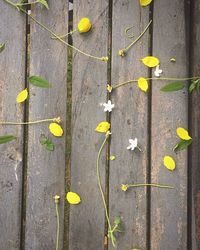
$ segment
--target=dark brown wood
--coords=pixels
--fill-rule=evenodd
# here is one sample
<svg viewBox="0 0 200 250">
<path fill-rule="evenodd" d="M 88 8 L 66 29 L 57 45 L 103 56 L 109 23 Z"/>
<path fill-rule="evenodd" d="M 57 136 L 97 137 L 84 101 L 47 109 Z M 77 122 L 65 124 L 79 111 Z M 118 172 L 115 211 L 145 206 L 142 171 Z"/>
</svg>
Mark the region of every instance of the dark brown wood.
<svg viewBox="0 0 200 250">
<path fill-rule="evenodd" d="M 168 83 L 165 81 L 153 81 L 152 86 L 152 136 L 151 155 L 152 159 L 151 166 L 151 175 L 152 183 L 157 183 L 173 185 L 177 188 L 173 190 L 154 188 L 151 189 L 151 249 L 187 249 L 187 150 L 181 151 L 176 155 L 172 150 L 174 146 L 179 140 L 176 134 L 176 127 L 182 127 L 187 128 L 188 120 L 188 95 L 186 89 L 177 92 L 165 93 L 160 91 L 160 88 Z M 186 56 L 186 22 L 184 8 L 184 1 L 180 0 L 155 0 L 153 12 L 153 55 L 159 58 L 164 77 L 187 77 L 188 73 L 188 59 Z M 170 155 L 176 160 L 176 169 L 172 173 L 163 166 L 163 156 Z M 170 62 L 171 57 L 176 58 L 176 63 Z"/>
<path fill-rule="evenodd" d="M 65 196 L 65 136 L 56 139 L 48 130 L 49 122 L 44 124 L 29 126 L 28 137 L 27 187 L 27 198 L 25 244 L 25 249 L 43 250 L 50 249 L 55 249 L 56 231 L 56 217 L 55 206 L 53 197 L 56 193 L 62 197 L 59 205 L 60 221 L 60 238 L 59 249 L 63 249 L 64 208 Z M 29 120 L 51 118 L 60 116 L 62 121 L 61 124 L 65 132 L 66 110 L 66 82 L 67 60 L 67 50 L 66 46 L 57 41 L 50 39 L 51 35 L 36 24 L 31 21 L 30 42 L 30 75 L 38 75 L 45 78 L 52 84 L 52 88 L 48 89 L 44 89 L 30 86 Z M 63 34 L 67 32 L 68 14 L 68 1 L 52 1 L 48 1 L 50 10 L 40 6 L 36 6 L 32 8 L 32 15 L 58 34 Z M 50 138 L 56 146 L 54 152 L 49 152 L 41 145 L 39 141 L 41 134 L 44 134 Z"/>
<path fill-rule="evenodd" d="M 131 188 L 125 192 L 121 190 L 121 184 L 147 183 L 148 151 L 148 133 L 147 129 L 148 125 L 148 93 L 144 93 L 137 87 L 137 83 L 135 83 L 120 87 L 111 93 L 111 98 L 115 106 L 111 116 L 112 135 L 111 142 L 111 147 L 110 154 L 116 156 L 116 160 L 110 162 L 110 184 L 109 203 L 111 220 L 113 221 L 115 216 L 121 216 L 122 220 L 122 229 L 125 232 L 118 234 L 117 241 L 117 248 L 118 250 L 135 248 L 146 249 L 146 240 L 147 220 L 146 215 L 147 195 L 145 187 Z M 140 6 L 138 1 L 113 1 L 112 52 L 112 84 L 142 77 L 148 77 L 148 68 L 143 66 L 139 60 L 148 54 L 149 40 L 149 29 L 145 34 L 127 53 L 126 57 L 123 58 L 118 55 L 118 51 L 126 47 L 142 32 L 149 22 L 149 7 L 143 8 Z M 136 148 L 135 151 L 127 150 L 130 138 L 137 138 L 140 146 L 143 152 L 141 152 Z M 134 39 L 125 38 L 125 28 L 133 26 L 131 31 L 134 35 Z M 109 249 L 113 249 L 110 244 Z"/>
<path fill-rule="evenodd" d="M 25 55 L 26 51 L 25 47 L 26 27 L 25 17 L 21 15 L 15 10 L 3 1 L 0 1 L 0 43 L 6 42 L 6 48 L 0 55 L 0 121 L 23 121 L 24 108 L 24 104 L 17 104 L 15 100 L 17 95 L 25 86 L 24 80 L 25 72 Z M 0 135 L 11 134 L 16 136 L 18 139 L 9 143 L 0 145 L 0 150 L 1 154 L 0 159 L 0 221 L 1 225 L 0 236 L 0 248 L 16 250 L 20 249 L 21 210 L 21 194 L 22 180 L 23 158 L 23 126 L 0 126 Z"/>
<path fill-rule="evenodd" d="M 191 238 L 192 236 L 192 249 L 200 249 L 200 180 L 200 171 L 199 167 L 200 163 L 199 154 L 200 156 L 200 125 L 199 127 L 200 121 L 200 94 L 195 90 L 192 95 L 191 102 L 189 107 L 190 113 L 190 119 L 191 123 L 190 124 L 191 133 L 193 140 L 191 147 L 190 156 L 190 163 L 189 167 L 191 175 L 191 184 L 190 188 L 192 197 L 191 204 L 191 216 L 190 216 L 192 223 Z M 200 43 L 199 39 L 200 31 L 200 19 L 199 10 L 200 2 L 199 0 L 195 0 L 191 6 L 192 10 L 192 32 L 191 45 L 192 51 L 191 49 L 192 54 L 191 69 L 191 74 L 195 76 L 200 76 L 200 53 L 199 55 L 200 47 Z"/>
<path fill-rule="evenodd" d="M 106 102 L 107 63 L 89 58 L 74 51 L 73 58 L 72 112 L 72 147 L 71 170 L 71 191 L 76 192 L 80 195 L 82 201 L 80 205 L 70 207 L 69 250 L 96 249 L 100 250 L 104 249 L 104 213 L 103 204 L 97 182 L 96 167 L 96 160 L 98 151 L 104 139 L 103 135 L 95 132 L 95 129 L 98 123 L 106 119 L 106 115 L 103 110 L 100 104 Z M 78 0 L 74 2 L 74 29 L 82 17 L 89 17 L 93 26 L 92 31 L 86 34 L 74 34 L 73 39 L 74 45 L 87 53 L 101 57 L 107 55 L 108 21 L 108 1 L 90 1 Z M 105 177 L 104 171 L 105 167 L 105 156 L 102 155 L 100 170 L 103 186 Z"/>
</svg>

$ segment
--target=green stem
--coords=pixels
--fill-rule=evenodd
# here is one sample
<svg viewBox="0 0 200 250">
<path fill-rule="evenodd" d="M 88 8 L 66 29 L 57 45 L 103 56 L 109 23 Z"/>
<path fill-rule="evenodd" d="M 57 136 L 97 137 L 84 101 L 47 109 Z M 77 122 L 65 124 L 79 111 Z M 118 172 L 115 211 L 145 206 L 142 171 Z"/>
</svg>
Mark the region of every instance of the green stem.
<svg viewBox="0 0 200 250">
<path fill-rule="evenodd" d="M 128 184 L 125 186 L 130 187 L 136 187 L 147 186 L 151 186 L 155 187 L 164 188 L 174 189 L 176 187 L 172 186 L 165 185 L 159 184 Z"/>
<path fill-rule="evenodd" d="M 60 229 L 59 222 L 59 214 L 58 207 L 58 203 L 56 203 L 56 211 L 57 223 L 57 227 L 56 242 L 56 250 L 60 249 L 59 248 L 59 227 Z"/>
<path fill-rule="evenodd" d="M 30 14 L 28 14 L 28 12 L 23 9 L 20 9 L 20 11 L 21 11 L 27 15 L 36 23 L 41 27 L 43 28 L 56 38 L 61 42 L 71 48 L 77 51 L 82 54 L 91 58 L 103 61 L 108 61 L 108 58 L 106 57 L 97 57 L 84 52 L 77 48 L 71 45 L 65 41 L 56 34 L 42 23 L 40 22 L 36 19 Z M 6 2 L 15 7 L 18 7 L 15 4 L 8 0 L 3 0 Z"/>
<path fill-rule="evenodd" d="M 46 119 L 34 121 L 24 122 L 0 122 L 0 125 L 21 125 L 36 124 L 46 122 L 56 121 L 55 120 L 55 118 L 49 118 L 51 119 Z"/>
<path fill-rule="evenodd" d="M 78 30 L 75 30 L 77 29 L 73 30 L 69 32 L 64 35 L 59 36 L 61 39 L 67 37 L 69 35 L 71 35 Z M 58 39 L 55 37 L 50 37 L 53 39 Z"/>
<path fill-rule="evenodd" d="M 183 81 L 192 80 L 199 79 L 200 77 L 200 76 L 196 76 L 198 77 L 181 78 L 175 78 L 171 77 L 167 78 L 169 77 L 163 78 L 144 78 L 147 80 L 155 80 L 159 81 L 159 80 L 163 81 L 161 80 L 176 81 Z M 131 80 L 117 84 L 116 83 L 113 87 L 112 85 L 112 88 L 115 89 L 124 85 L 129 84 L 135 82 L 139 81 L 137 80 L 139 79 L 135 79 Z"/>
<path fill-rule="evenodd" d="M 124 51 L 128 51 L 139 39 L 143 36 L 148 29 L 152 22 L 152 20 L 151 20 L 148 25 L 147 25 L 142 33 L 128 46 L 124 49 Z"/>
<path fill-rule="evenodd" d="M 103 203 L 105 211 L 105 213 L 108 224 L 109 229 L 108 229 L 111 234 L 111 238 L 113 246 L 115 246 L 113 237 L 112 236 L 112 229 L 109 217 L 106 203 L 104 193 L 102 187 L 100 176 L 99 166 L 99 162 L 102 151 L 105 145 L 108 138 L 109 138 L 109 133 L 105 138 L 100 148 L 97 156 L 96 165 L 96 170 L 97 174 L 98 184 L 102 198 Z"/>
</svg>

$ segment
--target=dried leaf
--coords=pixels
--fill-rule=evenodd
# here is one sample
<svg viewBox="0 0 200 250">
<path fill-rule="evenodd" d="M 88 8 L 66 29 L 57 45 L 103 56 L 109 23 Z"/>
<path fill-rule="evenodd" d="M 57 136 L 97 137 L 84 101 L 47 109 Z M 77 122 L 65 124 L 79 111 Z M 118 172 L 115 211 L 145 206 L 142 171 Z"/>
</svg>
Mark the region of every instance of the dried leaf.
<svg viewBox="0 0 200 250">
<path fill-rule="evenodd" d="M 175 169 L 176 165 L 174 159 L 170 156 L 165 156 L 163 160 L 164 165 L 168 170 L 173 171 Z"/>
<path fill-rule="evenodd" d="M 153 0 L 140 0 L 140 4 L 141 6 L 145 6 L 149 5 L 152 1 Z"/>
<path fill-rule="evenodd" d="M 28 93 L 27 89 L 25 89 L 19 93 L 16 98 L 16 102 L 19 103 L 21 103 L 25 101 L 28 97 Z"/>
<path fill-rule="evenodd" d="M 141 76 L 138 80 L 138 86 L 142 91 L 147 92 L 148 88 L 148 83 L 146 79 L 142 77 Z"/>
<path fill-rule="evenodd" d="M 151 56 L 148 56 L 144 58 L 143 57 L 142 61 L 144 64 L 145 65 L 151 68 L 154 67 L 156 67 L 159 63 L 159 59 L 155 57 Z"/>
<path fill-rule="evenodd" d="M 160 90 L 164 92 L 171 92 L 180 90 L 184 88 L 185 86 L 185 84 L 180 82 L 174 82 L 169 84 L 168 84 L 161 88 Z"/>
<path fill-rule="evenodd" d="M 95 130 L 96 132 L 105 133 L 109 131 L 110 127 L 110 123 L 106 121 L 102 121 L 104 122 L 100 122 L 97 126 Z"/>
<path fill-rule="evenodd" d="M 61 126 L 59 124 L 55 123 L 50 123 L 49 128 L 50 132 L 55 136 L 57 137 L 61 137 L 63 134 L 63 130 Z"/>
<path fill-rule="evenodd" d="M 176 132 L 179 138 L 183 140 L 187 140 L 185 141 L 192 139 L 189 134 L 187 130 L 181 127 L 178 127 L 176 130 Z"/>
<path fill-rule="evenodd" d="M 3 144 L 11 141 L 15 139 L 16 139 L 16 137 L 12 135 L 3 135 L 5 136 L 0 136 L 0 144 Z"/>
<path fill-rule="evenodd" d="M 51 86 L 51 84 L 45 79 L 41 77 L 37 76 L 30 76 L 29 79 L 29 81 L 32 85 L 43 88 L 50 88 Z"/>
<path fill-rule="evenodd" d="M 80 203 L 81 201 L 80 196 L 76 193 L 72 192 L 68 192 L 66 196 L 67 201 L 71 204 L 76 205 Z"/>
</svg>

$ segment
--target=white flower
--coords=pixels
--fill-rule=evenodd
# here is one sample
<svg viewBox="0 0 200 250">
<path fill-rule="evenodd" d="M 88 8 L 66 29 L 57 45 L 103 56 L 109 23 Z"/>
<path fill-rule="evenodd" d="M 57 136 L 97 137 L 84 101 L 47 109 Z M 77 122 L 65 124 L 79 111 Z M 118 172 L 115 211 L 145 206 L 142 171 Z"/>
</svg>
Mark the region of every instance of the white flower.
<svg viewBox="0 0 200 250">
<path fill-rule="evenodd" d="M 136 148 L 140 149 L 138 150 L 141 151 L 140 147 L 138 145 L 138 139 L 136 138 L 134 139 L 129 139 L 129 141 L 130 145 L 126 148 L 129 150 L 134 150 Z"/>
<path fill-rule="evenodd" d="M 154 74 L 156 77 L 160 77 L 160 73 L 161 75 L 163 71 L 162 70 L 161 68 L 160 70 L 160 65 L 157 65 L 155 71 L 154 70 Z"/>
<path fill-rule="evenodd" d="M 104 112 L 108 112 L 106 111 L 111 112 L 115 105 L 111 103 L 111 102 L 109 99 L 107 103 L 103 103 L 104 108 Z"/>
</svg>

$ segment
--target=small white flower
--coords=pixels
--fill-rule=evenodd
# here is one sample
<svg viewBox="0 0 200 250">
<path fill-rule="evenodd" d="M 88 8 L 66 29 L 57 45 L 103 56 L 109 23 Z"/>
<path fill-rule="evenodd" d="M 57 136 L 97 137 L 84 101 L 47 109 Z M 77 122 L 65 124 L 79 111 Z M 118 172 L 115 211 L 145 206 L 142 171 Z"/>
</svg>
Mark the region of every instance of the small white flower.
<svg viewBox="0 0 200 250">
<path fill-rule="evenodd" d="M 126 148 L 129 150 L 129 149 L 132 150 L 133 150 L 137 147 L 138 143 L 138 139 L 136 137 L 133 141 L 133 139 L 129 139 L 129 141 L 130 145 Z"/>
<path fill-rule="evenodd" d="M 106 111 L 111 112 L 115 105 L 111 103 L 111 102 L 109 99 L 107 103 L 103 103 L 104 108 L 104 112 L 108 112 Z"/>
<path fill-rule="evenodd" d="M 28 10 L 28 15 L 31 15 L 31 10 Z"/>
<path fill-rule="evenodd" d="M 161 73 L 162 75 L 163 70 L 161 68 L 160 70 L 160 65 L 157 65 L 155 71 L 154 70 L 154 74 L 156 77 L 160 77 Z"/>
<path fill-rule="evenodd" d="M 142 151 L 138 145 L 138 139 L 136 138 L 134 139 L 129 139 L 129 143 L 131 144 L 127 147 L 128 150 L 132 150 L 132 151 L 136 148 L 138 148 L 139 151 Z"/>
</svg>

